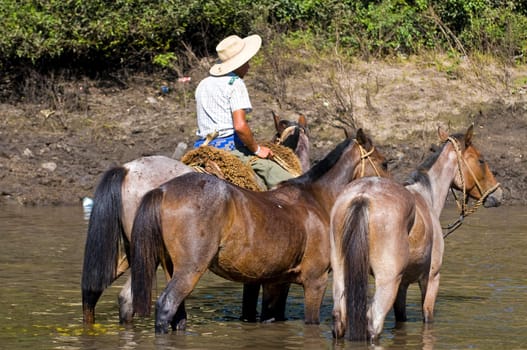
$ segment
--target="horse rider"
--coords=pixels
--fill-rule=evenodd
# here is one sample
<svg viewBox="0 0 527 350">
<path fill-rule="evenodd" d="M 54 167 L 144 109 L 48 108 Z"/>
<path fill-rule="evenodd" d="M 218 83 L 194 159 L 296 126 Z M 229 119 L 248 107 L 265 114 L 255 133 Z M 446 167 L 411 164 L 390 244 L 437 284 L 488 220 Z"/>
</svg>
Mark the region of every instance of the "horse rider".
<svg viewBox="0 0 527 350">
<path fill-rule="evenodd" d="M 252 111 L 252 107 L 247 88 L 243 80 L 250 67 L 249 61 L 260 49 L 262 41 L 260 35 L 253 35 L 243 38 L 232 34 L 220 42 L 216 48 L 218 60 L 209 70 L 209 76 L 200 81 L 195 92 L 197 107 L 198 140 L 194 143 L 194 147 L 199 147 L 208 139 L 209 145 L 230 151 L 245 163 L 249 163 L 255 172 L 265 183 L 266 187 L 270 189 L 279 183 L 292 177 L 290 173 L 271 160 L 273 156 L 271 149 L 257 143 L 247 121 L 247 115 Z M 212 134 L 214 138 L 210 140 Z"/>
</svg>

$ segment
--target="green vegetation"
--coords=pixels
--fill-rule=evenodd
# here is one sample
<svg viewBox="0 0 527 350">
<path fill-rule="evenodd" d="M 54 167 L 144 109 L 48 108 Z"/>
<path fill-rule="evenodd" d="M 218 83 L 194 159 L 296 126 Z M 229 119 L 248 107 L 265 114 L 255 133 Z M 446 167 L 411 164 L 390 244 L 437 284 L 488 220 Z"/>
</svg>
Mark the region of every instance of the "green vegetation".
<svg viewBox="0 0 527 350">
<path fill-rule="evenodd" d="M 492 56 L 511 64 L 525 63 L 527 47 L 527 3 L 522 0 L 400 0 L 370 1 L 362 0 L 165 0 L 160 1 L 132 0 L 105 1 L 101 0 L 3 0 L 0 4 L 0 69 L 10 71 L 28 68 L 41 72 L 63 68 L 79 70 L 85 72 L 121 68 L 143 68 L 151 66 L 174 70 L 174 66 L 185 65 L 189 50 L 196 57 L 211 55 L 218 40 L 234 32 L 242 36 L 255 32 L 262 34 L 270 45 L 273 40 L 294 44 L 299 41 L 313 48 L 339 49 L 341 53 L 363 59 L 381 58 L 390 56 L 419 54 L 424 51 L 450 52 L 457 55 L 483 54 Z"/>
</svg>

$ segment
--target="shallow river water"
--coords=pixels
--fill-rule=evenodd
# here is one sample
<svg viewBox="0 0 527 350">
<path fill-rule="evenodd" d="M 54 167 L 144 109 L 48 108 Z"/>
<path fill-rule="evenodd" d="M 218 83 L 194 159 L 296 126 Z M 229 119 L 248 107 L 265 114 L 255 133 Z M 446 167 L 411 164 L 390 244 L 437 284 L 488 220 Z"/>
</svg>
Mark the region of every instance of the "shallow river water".
<svg viewBox="0 0 527 350">
<path fill-rule="evenodd" d="M 416 285 L 410 287 L 408 298 L 408 323 L 396 328 L 391 314 L 387 319 L 379 342 L 375 347 L 345 341 L 334 342 L 331 333 L 331 285 L 328 286 L 321 313 L 321 324 L 317 326 L 303 325 L 303 301 L 301 288 L 293 285 L 288 302 L 288 321 L 271 324 L 249 324 L 238 321 L 241 309 L 241 286 L 207 272 L 185 304 L 189 315 L 186 332 L 155 336 L 152 318 L 137 319 L 131 327 L 119 325 L 116 298 L 125 279 L 121 278 L 103 294 L 97 306 L 95 327 L 84 328 L 82 322 L 80 280 L 87 223 L 81 207 L 23 207 L 7 205 L 0 209 L 0 349 L 266 349 L 331 349 L 527 349 L 527 211 L 525 207 L 504 207 L 480 210 L 465 220 L 465 224 L 446 239 L 446 250 L 434 324 L 426 328 L 421 321 L 418 290 Z M 457 215 L 454 207 L 443 210 L 443 224 L 451 222 Z M 164 288 L 164 281 L 159 274 L 155 295 Z"/>
</svg>

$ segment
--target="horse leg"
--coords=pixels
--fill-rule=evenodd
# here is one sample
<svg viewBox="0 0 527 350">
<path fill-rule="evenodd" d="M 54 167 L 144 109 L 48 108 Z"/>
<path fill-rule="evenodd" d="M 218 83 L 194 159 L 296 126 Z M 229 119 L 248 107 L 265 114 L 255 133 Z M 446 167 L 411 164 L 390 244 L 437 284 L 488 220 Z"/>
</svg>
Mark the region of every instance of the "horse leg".
<svg viewBox="0 0 527 350">
<path fill-rule="evenodd" d="M 332 313 L 333 321 L 333 336 L 338 339 L 344 337 L 347 327 L 347 308 L 345 290 L 344 265 L 342 262 L 342 257 L 338 255 L 337 249 L 332 248 L 331 257 L 331 261 L 333 280 L 332 288 L 333 304 L 333 309 Z"/>
<path fill-rule="evenodd" d="M 102 295 L 103 291 L 83 290 L 82 293 L 83 306 L 82 304 L 83 312 L 83 320 L 85 324 L 94 324 L 95 320 L 95 306 L 101 295 Z"/>
<path fill-rule="evenodd" d="M 282 283 L 278 284 L 273 283 L 273 284 L 263 284 L 262 310 L 261 321 L 264 322 L 285 321 L 285 313 L 287 298 L 290 286 L 290 283 Z"/>
<path fill-rule="evenodd" d="M 305 324 L 320 324 L 320 309 L 325 291 L 327 286 L 328 278 L 328 273 L 326 272 L 320 278 L 306 282 L 304 282 L 304 295 L 305 303 L 304 307 L 305 311 Z"/>
<path fill-rule="evenodd" d="M 367 314 L 368 322 L 368 331 L 372 341 L 378 337 L 382 331 L 385 318 L 388 313 L 394 304 L 396 298 L 399 285 L 401 281 L 401 275 L 396 275 L 396 278 L 383 278 L 380 276 L 375 276 L 375 293 Z"/>
<path fill-rule="evenodd" d="M 245 283 L 243 287 L 243 295 L 242 310 L 242 314 L 240 318 L 242 321 L 249 322 L 256 322 L 257 318 L 257 308 L 259 291 L 261 285 L 258 283 Z"/>
<path fill-rule="evenodd" d="M 86 324 L 93 324 L 95 321 L 95 306 L 97 302 L 103 293 L 102 289 L 101 291 L 85 290 L 83 289 L 82 293 L 83 295 L 83 319 Z M 112 281 L 112 283 L 120 277 L 129 267 L 127 258 L 124 254 L 120 259 L 116 270 L 116 274 Z M 127 317 L 126 322 L 132 321 L 133 312 L 131 302 L 131 286 L 129 281 L 123 288 L 120 294 L 127 295 L 123 293 L 127 287 L 129 291 L 127 299 L 125 299 L 128 303 L 127 307 L 129 308 L 126 312 Z M 123 307 L 121 303 L 121 295 L 118 300 L 120 307 L 120 322 L 123 323 L 124 318 L 121 318 L 121 313 Z"/>
<path fill-rule="evenodd" d="M 171 322 L 171 326 L 173 330 L 183 330 L 187 327 L 186 326 L 187 315 L 185 307 L 185 300 L 183 300 L 179 306 Z"/>
<path fill-rule="evenodd" d="M 193 272 L 179 272 L 175 271 L 171 280 L 156 302 L 156 316 L 155 333 L 167 333 L 169 322 L 173 328 L 173 330 L 184 329 L 186 322 L 186 314 L 184 304 L 184 300 L 192 291 L 202 275 L 205 271 Z"/>
<path fill-rule="evenodd" d="M 134 311 L 133 308 L 133 300 L 131 286 L 131 281 L 132 277 L 130 275 L 124 285 L 118 297 L 119 311 L 119 322 L 122 324 L 127 323 L 131 323 L 133 320 Z M 121 260 L 118 265 L 117 272 L 118 276 L 122 275 L 129 267 L 128 261 L 125 256 Z M 167 281 L 171 277 L 166 273 Z M 183 304 L 183 312 L 185 312 Z M 185 315 L 186 318 L 186 312 Z"/>
<path fill-rule="evenodd" d="M 440 269 L 442 265 L 442 261 L 444 249 L 444 241 L 442 237 L 442 231 L 439 223 L 435 222 L 433 247 L 428 274 L 424 275 L 419 281 L 421 291 L 422 303 L 423 321 L 426 323 L 433 323 L 435 301 L 438 293 L 440 280 Z"/>
<path fill-rule="evenodd" d="M 394 305 L 394 310 L 395 318 L 396 322 L 406 322 L 407 320 L 406 309 L 406 304 L 408 284 L 400 284 L 397 295 Z"/>
<path fill-rule="evenodd" d="M 133 307 L 131 287 L 131 276 L 129 276 L 122 289 L 120 293 L 118 298 L 119 310 L 119 320 L 120 324 L 132 322 L 133 316 Z"/>
<path fill-rule="evenodd" d="M 439 288 L 440 273 L 438 273 L 421 282 L 420 280 L 422 298 L 423 320 L 425 323 L 429 323 L 433 322 L 434 310 L 435 303 Z"/>
</svg>

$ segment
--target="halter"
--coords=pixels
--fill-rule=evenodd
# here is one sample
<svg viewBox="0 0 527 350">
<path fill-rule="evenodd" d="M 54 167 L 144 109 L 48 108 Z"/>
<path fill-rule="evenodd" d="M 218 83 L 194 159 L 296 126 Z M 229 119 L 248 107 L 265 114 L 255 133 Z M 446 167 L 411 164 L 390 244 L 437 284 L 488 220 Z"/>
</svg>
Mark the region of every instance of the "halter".
<svg viewBox="0 0 527 350">
<path fill-rule="evenodd" d="M 358 145 L 361 156 L 361 168 L 360 177 L 364 177 L 365 171 L 365 160 L 367 159 L 372 167 L 375 171 L 376 175 L 379 177 L 381 177 L 379 170 L 377 168 L 372 160 L 371 161 L 370 155 L 375 151 L 375 147 L 373 145 L 370 151 L 366 151 L 366 149 L 359 143 L 355 140 L 355 143 Z"/>
<path fill-rule="evenodd" d="M 303 130 L 304 129 L 297 125 L 292 125 L 283 130 L 281 134 L 276 138 L 275 143 L 278 144 L 282 144 L 285 139 L 291 134 L 294 129 L 298 128 L 301 130 Z"/>
<path fill-rule="evenodd" d="M 453 188 L 451 186 L 450 188 L 456 202 L 457 206 L 460 211 L 460 216 L 456 221 L 444 228 L 448 230 L 443 236 L 444 239 L 462 225 L 464 218 L 473 213 L 481 206 L 487 197 L 499 187 L 501 183 L 497 183 L 486 191 L 484 192 L 472 169 L 468 165 L 462 154 L 458 141 L 452 137 L 448 137 L 447 140 L 451 142 L 456 152 L 457 157 L 459 174 L 462 185 L 462 192 L 463 196 L 460 200 L 456 195 Z M 467 198 L 465 181 L 461 167 L 463 163 L 473 178 L 477 188 L 481 195 L 482 195 L 471 208 L 467 208 Z"/>
</svg>

